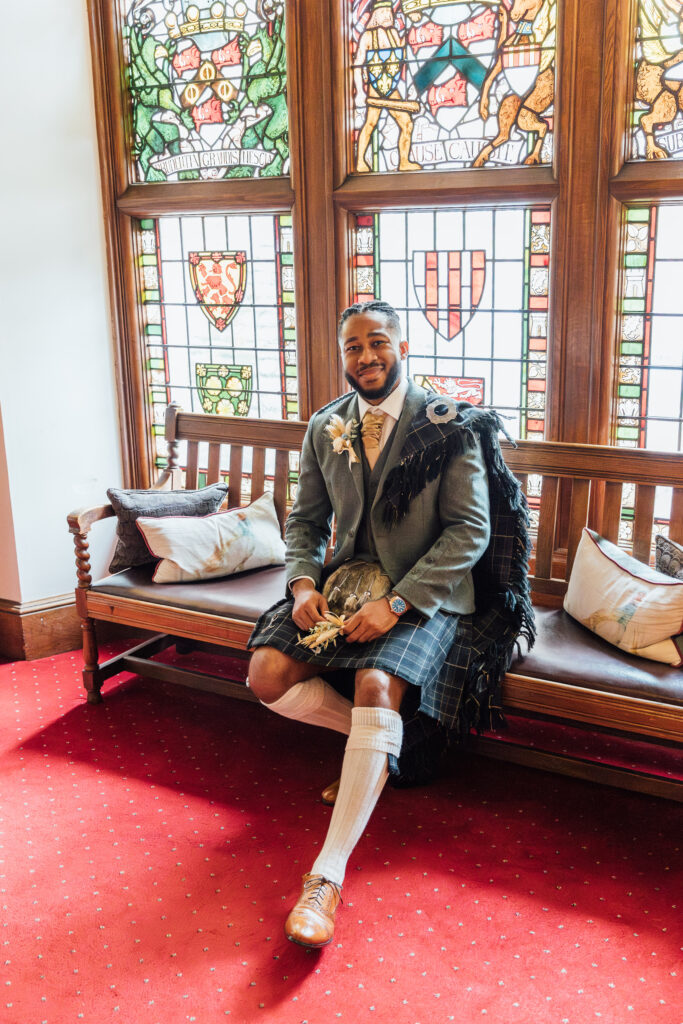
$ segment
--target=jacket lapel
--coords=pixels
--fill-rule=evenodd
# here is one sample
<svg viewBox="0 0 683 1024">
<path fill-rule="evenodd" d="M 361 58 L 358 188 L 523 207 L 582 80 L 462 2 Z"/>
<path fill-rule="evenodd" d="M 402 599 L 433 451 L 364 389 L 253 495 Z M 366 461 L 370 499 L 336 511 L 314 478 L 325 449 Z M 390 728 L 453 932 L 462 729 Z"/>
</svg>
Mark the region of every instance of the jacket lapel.
<svg viewBox="0 0 683 1024">
<path fill-rule="evenodd" d="M 342 455 L 345 465 L 350 473 L 358 496 L 358 507 L 362 508 L 364 500 L 364 485 L 362 463 L 362 441 L 360 433 L 360 428 L 358 400 L 355 392 L 348 395 L 348 400 L 338 406 L 336 412 L 345 422 L 354 418 L 358 424 L 357 435 L 352 447 L 357 459 L 356 463 L 350 463 L 346 454 Z M 342 456 L 332 453 L 330 442 L 330 450 L 333 459 L 340 459 Z"/>
</svg>

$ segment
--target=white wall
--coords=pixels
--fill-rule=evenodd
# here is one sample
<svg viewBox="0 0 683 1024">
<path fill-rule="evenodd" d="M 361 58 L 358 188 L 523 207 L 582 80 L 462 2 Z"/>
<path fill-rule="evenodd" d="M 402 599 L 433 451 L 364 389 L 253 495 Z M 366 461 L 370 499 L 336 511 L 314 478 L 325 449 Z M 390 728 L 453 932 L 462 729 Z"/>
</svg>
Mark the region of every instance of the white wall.
<svg viewBox="0 0 683 1024">
<path fill-rule="evenodd" d="M 4 146 L 0 170 L 0 404 L 4 425 L 4 451 L 0 434 L 0 555 L 14 548 L 19 580 L 19 596 L 10 570 L 0 577 L 0 598 L 27 602 L 69 591 L 75 584 L 73 548 L 64 517 L 76 507 L 103 502 L 107 486 L 120 484 L 121 473 L 96 138 L 85 0 L 35 0 L 31 4 L 3 6 L 3 54 L 0 81 L 4 95 L 13 98 L 3 117 Z M 3 508 L 3 469 L 8 483 Z"/>
</svg>

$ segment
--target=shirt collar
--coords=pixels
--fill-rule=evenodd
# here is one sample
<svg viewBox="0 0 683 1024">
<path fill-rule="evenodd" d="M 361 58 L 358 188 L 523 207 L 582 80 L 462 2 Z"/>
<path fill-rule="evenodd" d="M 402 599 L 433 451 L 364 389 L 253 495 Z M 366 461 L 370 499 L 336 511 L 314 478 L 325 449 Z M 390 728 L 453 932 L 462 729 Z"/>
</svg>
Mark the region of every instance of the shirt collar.
<svg viewBox="0 0 683 1024">
<path fill-rule="evenodd" d="M 399 419 L 404 406 L 408 385 L 407 377 L 402 375 L 397 385 L 391 393 L 378 405 L 371 405 L 358 393 L 358 400 L 359 418 L 361 421 L 368 410 L 374 413 L 383 412 L 397 420 Z"/>
</svg>

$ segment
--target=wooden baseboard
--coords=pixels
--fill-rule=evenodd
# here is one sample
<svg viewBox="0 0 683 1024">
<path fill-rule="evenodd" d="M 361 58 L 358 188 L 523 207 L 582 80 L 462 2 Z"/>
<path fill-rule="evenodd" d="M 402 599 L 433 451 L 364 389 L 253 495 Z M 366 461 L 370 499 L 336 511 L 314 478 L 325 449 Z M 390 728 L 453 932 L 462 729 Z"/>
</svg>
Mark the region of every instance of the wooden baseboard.
<svg viewBox="0 0 683 1024">
<path fill-rule="evenodd" d="M 0 656 L 14 660 L 31 660 L 78 648 L 81 643 L 80 621 L 76 611 L 73 592 L 32 602 L 18 602 L 0 601 Z"/>
<path fill-rule="evenodd" d="M 11 661 L 34 660 L 73 650 L 80 650 L 82 643 L 80 619 L 76 610 L 74 596 L 73 592 L 37 601 L 20 603 L 0 599 L 0 657 Z M 147 635 L 147 632 L 107 622 L 97 622 L 97 636 L 100 643 Z"/>
</svg>

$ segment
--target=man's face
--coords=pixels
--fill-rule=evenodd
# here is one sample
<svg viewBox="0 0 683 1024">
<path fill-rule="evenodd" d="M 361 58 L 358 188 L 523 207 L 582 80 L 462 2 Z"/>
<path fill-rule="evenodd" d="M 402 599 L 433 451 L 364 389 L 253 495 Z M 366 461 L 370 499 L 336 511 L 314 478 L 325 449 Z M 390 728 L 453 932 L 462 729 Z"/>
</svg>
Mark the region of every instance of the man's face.
<svg viewBox="0 0 683 1024">
<path fill-rule="evenodd" d="M 398 331 L 389 327 L 386 316 L 379 311 L 352 315 L 343 323 L 340 338 L 341 355 L 346 380 L 369 404 L 378 404 L 393 390 L 401 375 L 401 362 L 407 358 L 408 342 L 400 340 Z"/>
</svg>

